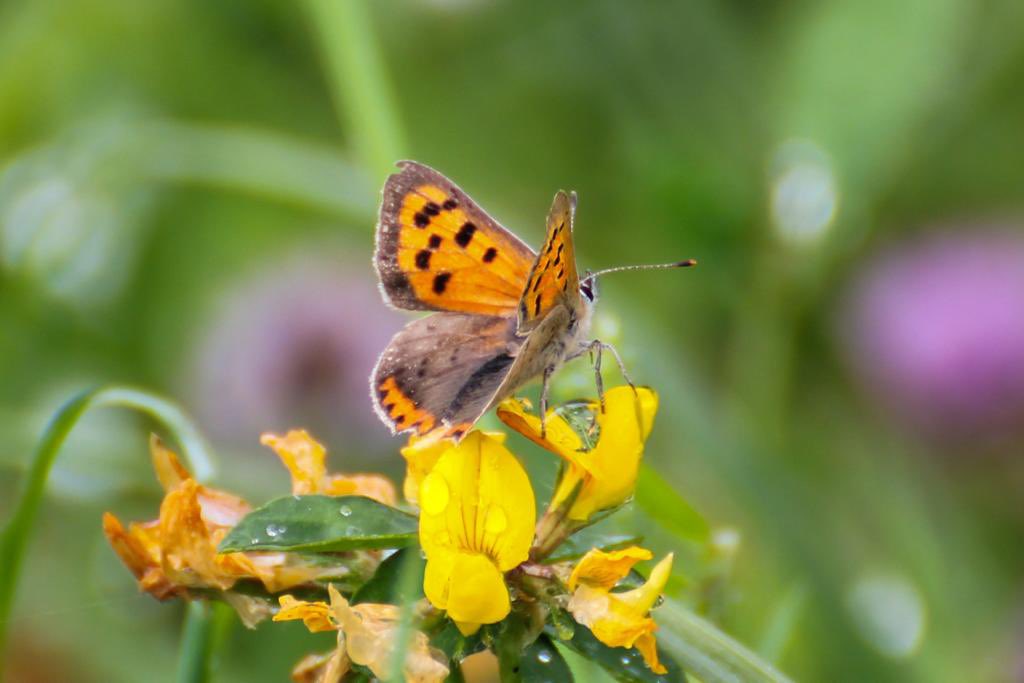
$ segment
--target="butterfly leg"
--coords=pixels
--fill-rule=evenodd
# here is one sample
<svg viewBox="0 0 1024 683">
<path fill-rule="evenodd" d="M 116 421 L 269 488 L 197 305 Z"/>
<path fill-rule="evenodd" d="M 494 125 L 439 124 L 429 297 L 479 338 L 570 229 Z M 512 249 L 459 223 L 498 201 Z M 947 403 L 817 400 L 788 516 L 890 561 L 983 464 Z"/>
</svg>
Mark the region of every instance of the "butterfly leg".
<svg viewBox="0 0 1024 683">
<path fill-rule="evenodd" d="M 635 393 L 636 391 L 636 387 L 627 371 L 623 360 L 616 348 L 611 343 L 600 342 L 601 347 L 606 350 L 610 351 L 615 359 L 621 374 L 624 380 Z"/>
<path fill-rule="evenodd" d="M 603 413 L 605 408 L 605 402 L 603 380 L 601 368 L 602 361 L 603 345 L 599 340 L 594 340 L 588 345 L 591 355 L 595 376 L 595 383 L 599 399 L 601 412 Z"/>
<path fill-rule="evenodd" d="M 551 374 L 552 375 L 555 367 L 549 366 L 544 369 L 542 377 L 542 386 L 540 400 L 541 439 L 546 438 L 546 418 L 548 407 L 548 398 Z"/>
</svg>

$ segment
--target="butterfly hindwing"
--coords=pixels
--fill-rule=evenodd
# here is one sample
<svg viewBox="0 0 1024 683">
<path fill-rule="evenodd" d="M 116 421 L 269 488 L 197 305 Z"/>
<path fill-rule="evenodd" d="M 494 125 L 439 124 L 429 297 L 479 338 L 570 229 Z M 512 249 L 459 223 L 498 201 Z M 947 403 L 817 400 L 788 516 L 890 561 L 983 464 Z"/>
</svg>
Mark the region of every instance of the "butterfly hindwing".
<svg viewBox="0 0 1024 683">
<path fill-rule="evenodd" d="M 529 247 L 489 216 L 452 182 L 433 169 L 415 162 L 399 162 L 400 171 L 386 180 L 378 227 L 375 262 L 386 300 L 393 306 L 406 309 L 451 311 L 489 315 L 514 315 L 535 255 Z"/>
<path fill-rule="evenodd" d="M 545 241 L 529 274 L 518 308 L 518 330 L 520 334 L 530 331 L 556 304 L 568 300 L 572 302 L 580 296 L 572 233 L 576 203 L 576 195 L 559 191 L 555 197 L 547 219 L 547 232 Z"/>
<path fill-rule="evenodd" d="M 515 333 L 515 319 L 510 316 L 489 316 L 442 312 L 411 322 L 393 338 L 379 360 L 371 378 L 374 404 L 383 420 L 397 432 L 412 431 L 419 435 L 461 437 L 490 405 L 513 363 L 521 342 Z"/>
</svg>

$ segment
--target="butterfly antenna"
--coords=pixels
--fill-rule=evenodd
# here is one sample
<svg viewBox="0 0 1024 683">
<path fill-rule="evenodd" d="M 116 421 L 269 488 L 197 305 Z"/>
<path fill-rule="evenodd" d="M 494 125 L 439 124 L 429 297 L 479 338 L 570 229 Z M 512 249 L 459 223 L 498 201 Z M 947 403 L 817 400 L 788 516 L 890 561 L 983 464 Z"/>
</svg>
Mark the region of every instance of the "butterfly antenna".
<svg viewBox="0 0 1024 683">
<path fill-rule="evenodd" d="M 588 280 L 596 277 L 616 272 L 628 271 L 670 269 L 696 266 L 698 262 L 694 259 L 687 259 L 685 260 L 662 264 L 635 265 L 615 267 L 601 270 L 588 274 Z"/>
</svg>

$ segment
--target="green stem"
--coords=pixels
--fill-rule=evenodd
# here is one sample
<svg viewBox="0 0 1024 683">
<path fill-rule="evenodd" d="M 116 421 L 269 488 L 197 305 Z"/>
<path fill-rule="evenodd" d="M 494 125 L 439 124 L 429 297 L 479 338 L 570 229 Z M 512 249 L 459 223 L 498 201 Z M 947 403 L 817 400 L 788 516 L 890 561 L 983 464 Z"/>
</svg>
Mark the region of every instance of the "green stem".
<svg viewBox="0 0 1024 683">
<path fill-rule="evenodd" d="M 199 683 L 209 680 L 210 668 L 210 648 L 212 640 L 213 626 L 212 609 L 209 603 L 202 601 L 193 601 L 186 604 L 186 615 L 182 632 L 176 679 L 177 683 Z"/>
<path fill-rule="evenodd" d="M 382 176 L 389 172 L 406 147 L 392 93 L 366 0 L 305 0 L 323 54 L 336 109 L 342 114 L 349 131 L 349 138 L 358 150 L 362 159 L 373 172 Z"/>
<path fill-rule="evenodd" d="M 192 472 L 198 480 L 206 480 L 212 476 L 214 469 L 209 449 L 202 437 L 177 405 L 145 391 L 119 386 L 109 386 L 86 391 L 72 398 L 59 409 L 48 424 L 33 455 L 20 497 L 14 507 L 14 513 L 0 537 L 0 660 L 6 648 L 7 633 L 15 591 L 24 561 L 29 540 L 41 506 L 49 473 L 56 458 L 67 437 L 84 413 L 93 408 L 111 406 L 129 407 L 148 415 L 168 430 L 180 446 Z"/>
<path fill-rule="evenodd" d="M 403 671 L 409 647 L 413 634 L 413 612 L 415 604 L 416 584 L 419 574 L 420 564 L 417 557 L 412 556 L 419 551 L 414 547 L 406 551 L 398 577 L 398 586 L 397 595 L 401 605 L 398 628 L 394 640 L 394 647 L 389 665 L 390 681 L 405 681 Z"/>
<path fill-rule="evenodd" d="M 659 646 L 676 659 L 683 669 L 705 683 L 790 683 L 790 679 L 755 654 L 708 622 L 673 600 L 666 599 L 664 604 L 653 615 L 660 626 L 657 636 Z"/>
<path fill-rule="evenodd" d="M 231 608 L 220 602 L 193 601 L 188 603 L 178 662 L 177 683 L 204 683 L 211 680 L 213 655 L 222 641 L 234 618 Z"/>
</svg>

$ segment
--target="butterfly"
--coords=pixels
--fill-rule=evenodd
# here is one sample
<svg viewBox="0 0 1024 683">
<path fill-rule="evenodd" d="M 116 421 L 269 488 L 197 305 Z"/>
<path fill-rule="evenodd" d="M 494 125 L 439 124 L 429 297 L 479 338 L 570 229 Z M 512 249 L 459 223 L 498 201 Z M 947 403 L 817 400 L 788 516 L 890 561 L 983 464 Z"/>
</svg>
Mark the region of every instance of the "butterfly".
<svg viewBox="0 0 1024 683">
<path fill-rule="evenodd" d="M 550 377 L 565 361 L 593 352 L 598 394 L 602 395 L 600 366 L 601 350 L 611 350 L 628 380 L 620 358 L 611 345 L 588 337 L 598 275 L 637 267 L 612 268 L 580 277 L 575 260 L 573 233 L 577 194 L 558 191 L 547 216 L 545 241 L 538 253 L 488 215 L 455 184 L 440 173 L 418 162 L 403 161 L 385 183 L 376 234 L 375 264 L 385 302 L 398 309 L 436 312 L 411 322 L 394 336 L 377 361 L 370 379 L 374 408 L 393 433 L 411 432 L 425 439 L 446 438 L 460 439 L 487 410 L 531 380 L 542 377 L 540 415 L 545 416 Z M 695 265 L 690 260 L 644 268 L 662 268 Z"/>
</svg>

